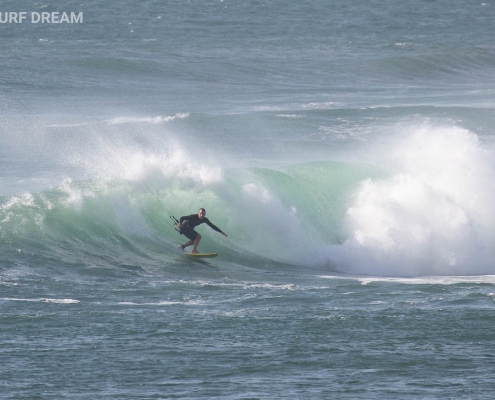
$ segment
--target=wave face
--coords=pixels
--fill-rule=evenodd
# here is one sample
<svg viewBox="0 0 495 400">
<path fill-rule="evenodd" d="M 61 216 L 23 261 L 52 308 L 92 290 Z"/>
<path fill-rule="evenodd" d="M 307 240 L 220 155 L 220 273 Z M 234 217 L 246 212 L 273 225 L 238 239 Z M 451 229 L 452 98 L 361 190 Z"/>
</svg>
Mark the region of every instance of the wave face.
<svg viewBox="0 0 495 400">
<path fill-rule="evenodd" d="M 339 162 L 318 162 L 299 164 L 280 169 L 262 168 L 224 169 L 199 165 L 184 161 L 186 157 L 182 152 L 180 157 L 135 155 L 135 160 L 127 159 L 121 178 L 95 179 L 75 181 L 67 179 L 55 187 L 37 192 L 3 197 L 0 206 L 1 238 L 12 250 L 24 254 L 45 254 L 49 257 L 61 257 L 70 264 L 107 259 L 123 263 L 135 262 L 139 265 L 151 258 L 174 256 L 177 241 L 185 239 L 176 233 L 170 215 L 179 216 L 197 212 L 198 206 L 205 207 L 210 220 L 228 233 L 231 239 L 225 239 L 204 225 L 198 228 L 203 236 L 202 248 L 214 248 L 231 261 L 243 263 L 261 259 L 307 265 L 308 254 L 315 244 L 338 243 L 343 240 L 340 226 L 346 211 L 348 194 L 363 178 L 382 174 L 377 168 L 364 165 Z"/>
</svg>

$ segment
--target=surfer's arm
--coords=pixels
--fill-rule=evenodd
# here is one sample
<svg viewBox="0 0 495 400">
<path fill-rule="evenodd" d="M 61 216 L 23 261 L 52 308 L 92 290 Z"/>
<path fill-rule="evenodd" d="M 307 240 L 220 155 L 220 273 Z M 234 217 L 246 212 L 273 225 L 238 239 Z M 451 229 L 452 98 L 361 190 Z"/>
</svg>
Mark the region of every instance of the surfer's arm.
<svg viewBox="0 0 495 400">
<path fill-rule="evenodd" d="M 227 234 L 226 234 L 219 228 L 215 225 L 210 222 L 206 217 L 205 220 L 206 224 L 212 228 L 214 230 L 224 235 L 225 236 L 227 236 Z"/>
</svg>

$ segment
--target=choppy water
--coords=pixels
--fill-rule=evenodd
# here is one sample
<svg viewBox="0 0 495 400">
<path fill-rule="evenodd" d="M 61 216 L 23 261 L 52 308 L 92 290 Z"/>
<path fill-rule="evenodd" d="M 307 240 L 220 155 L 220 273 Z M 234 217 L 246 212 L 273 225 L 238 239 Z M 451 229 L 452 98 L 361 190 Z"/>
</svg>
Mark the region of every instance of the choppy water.
<svg viewBox="0 0 495 400">
<path fill-rule="evenodd" d="M 105 5 L 95 1 L 48 4 L 6 1 L 0 12 L 84 12 L 84 24 L 0 24 L 0 355 L 0 398 L 132 398 L 493 398 L 494 356 L 495 228 L 494 78 L 495 64 L 493 19 L 495 4 L 436 1 L 410 2 L 246 2 L 228 1 L 148 1 Z M 210 219 L 230 236 L 224 237 L 202 225 L 200 250 L 220 252 L 216 259 L 192 263 L 177 250 L 181 238 L 168 217 L 194 213 L 204 206 Z"/>
</svg>

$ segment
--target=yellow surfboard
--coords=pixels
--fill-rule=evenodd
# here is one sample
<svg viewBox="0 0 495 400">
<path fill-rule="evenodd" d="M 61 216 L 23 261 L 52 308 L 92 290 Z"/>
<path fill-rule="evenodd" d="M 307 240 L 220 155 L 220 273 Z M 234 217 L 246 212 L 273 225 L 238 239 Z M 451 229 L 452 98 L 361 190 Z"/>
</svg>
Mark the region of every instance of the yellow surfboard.
<svg viewBox="0 0 495 400">
<path fill-rule="evenodd" d="M 184 252 L 184 254 L 191 257 L 200 258 L 212 258 L 217 256 L 219 254 L 217 253 L 196 253 Z"/>
</svg>

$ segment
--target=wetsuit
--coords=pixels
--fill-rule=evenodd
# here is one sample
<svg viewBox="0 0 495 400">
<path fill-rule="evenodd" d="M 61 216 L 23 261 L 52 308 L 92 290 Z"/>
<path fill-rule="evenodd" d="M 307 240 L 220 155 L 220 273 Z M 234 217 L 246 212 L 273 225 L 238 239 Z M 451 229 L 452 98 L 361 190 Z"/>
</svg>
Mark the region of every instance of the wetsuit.
<svg viewBox="0 0 495 400">
<path fill-rule="evenodd" d="M 197 214 L 192 214 L 188 216 L 182 216 L 180 219 L 180 223 L 182 227 L 180 229 L 180 233 L 184 235 L 191 240 L 195 240 L 198 234 L 194 229 L 197 226 L 203 223 L 205 223 L 217 232 L 222 233 L 222 232 L 218 227 L 213 224 L 205 217 L 201 220 Z"/>
</svg>

